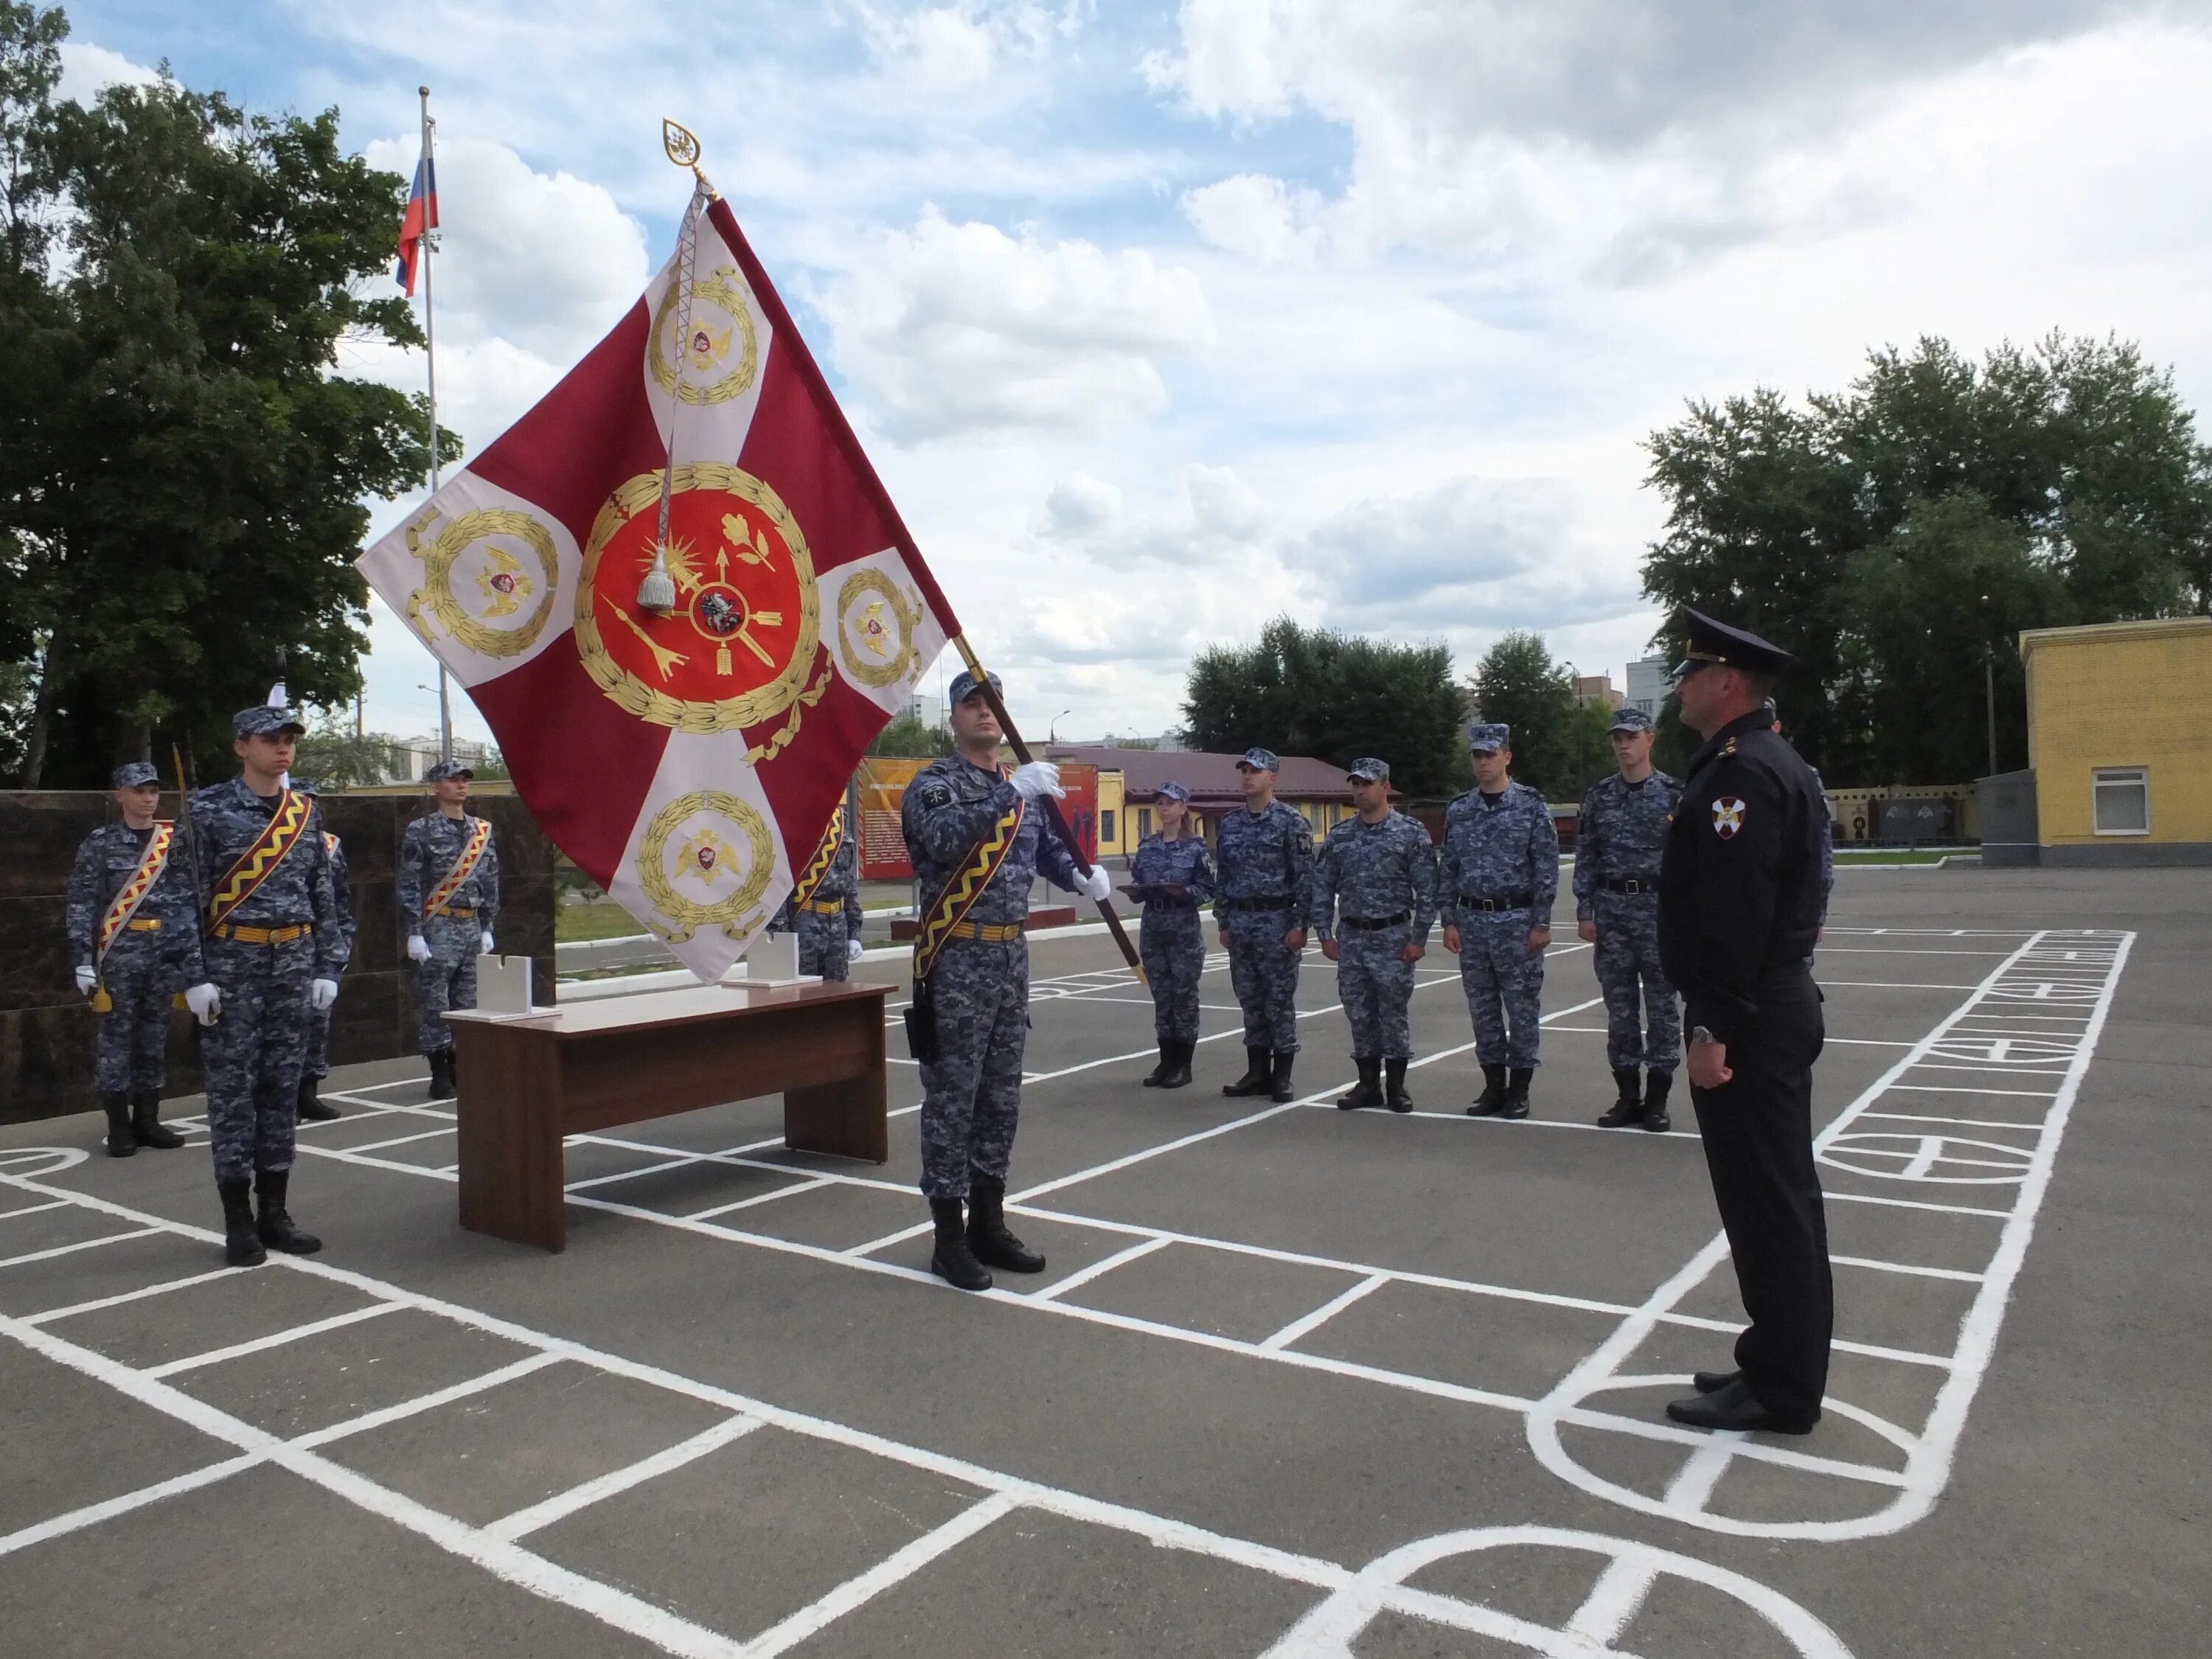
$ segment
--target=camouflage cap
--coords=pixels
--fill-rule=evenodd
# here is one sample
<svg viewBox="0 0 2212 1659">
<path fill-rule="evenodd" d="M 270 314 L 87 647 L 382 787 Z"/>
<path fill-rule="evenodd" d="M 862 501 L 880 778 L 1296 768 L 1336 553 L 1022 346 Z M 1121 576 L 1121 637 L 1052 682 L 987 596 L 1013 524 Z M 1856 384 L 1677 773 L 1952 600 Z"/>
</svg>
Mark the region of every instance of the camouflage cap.
<svg viewBox="0 0 2212 1659">
<path fill-rule="evenodd" d="M 112 787 L 116 789 L 131 788 L 159 784 L 159 775 L 156 768 L 150 763 L 143 761 L 125 763 L 115 769 L 112 775 Z"/>
<path fill-rule="evenodd" d="M 1626 704 L 1614 712 L 1609 730 L 1614 733 L 1650 732 L 1656 728 L 1651 716 L 1633 704 Z"/>
<path fill-rule="evenodd" d="M 1470 750 L 1478 751 L 1510 750 L 1511 736 L 1510 725 L 1498 722 L 1474 722 L 1468 727 L 1468 740 Z"/>
<path fill-rule="evenodd" d="M 1348 779 L 1361 782 L 1387 782 L 1390 776 L 1390 769 L 1387 762 L 1373 757 L 1364 757 L 1355 761 L 1347 772 Z"/>
<path fill-rule="evenodd" d="M 1273 751 L 1262 747 L 1255 746 L 1249 749 L 1237 763 L 1239 769 L 1279 772 L 1280 769 L 1279 759 Z"/>
<path fill-rule="evenodd" d="M 287 732 L 298 735 L 305 733 L 306 726 L 289 708 L 259 705 L 239 710 L 234 718 L 234 736 L 239 738 L 257 735 L 270 735 Z"/>
<path fill-rule="evenodd" d="M 948 706 L 958 706 L 980 690 L 980 684 L 971 672 L 963 669 L 952 680 L 947 692 Z M 988 672 L 986 677 L 992 689 L 1003 697 L 1004 687 L 1000 677 L 994 672 Z"/>
<path fill-rule="evenodd" d="M 472 780 L 473 771 L 459 762 L 447 761 L 434 764 L 424 775 L 425 783 L 435 783 L 454 779 Z"/>
<path fill-rule="evenodd" d="M 1162 784 L 1156 793 L 1160 801 L 1188 802 L 1191 792 L 1180 781 L 1170 781 Z"/>
</svg>

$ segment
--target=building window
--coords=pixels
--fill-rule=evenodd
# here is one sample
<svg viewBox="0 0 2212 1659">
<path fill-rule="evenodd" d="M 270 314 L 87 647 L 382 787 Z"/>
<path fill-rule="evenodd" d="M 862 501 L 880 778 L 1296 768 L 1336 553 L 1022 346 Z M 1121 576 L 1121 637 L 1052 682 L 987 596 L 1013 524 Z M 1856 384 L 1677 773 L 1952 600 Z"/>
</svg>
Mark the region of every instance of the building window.
<svg viewBox="0 0 2212 1659">
<path fill-rule="evenodd" d="M 2101 836 L 2138 836 L 2149 834 L 2148 768 L 2136 767 L 2099 769 L 2093 774 L 2094 832 Z"/>
<path fill-rule="evenodd" d="M 1116 812 L 1112 809 L 1102 809 L 1100 814 L 1100 842 L 1102 846 L 1114 842 L 1116 838 Z"/>
<path fill-rule="evenodd" d="M 1149 837 L 1153 832 L 1152 811 L 1151 808 L 1139 808 L 1138 812 L 1138 831 L 1139 840 Z"/>
</svg>

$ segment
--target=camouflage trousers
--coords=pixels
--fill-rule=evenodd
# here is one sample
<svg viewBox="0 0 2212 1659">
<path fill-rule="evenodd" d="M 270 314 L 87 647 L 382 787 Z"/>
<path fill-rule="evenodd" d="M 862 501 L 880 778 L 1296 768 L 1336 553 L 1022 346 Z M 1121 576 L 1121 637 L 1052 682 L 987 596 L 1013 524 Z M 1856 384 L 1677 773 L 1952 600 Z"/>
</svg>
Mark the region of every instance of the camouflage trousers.
<svg viewBox="0 0 2212 1659">
<path fill-rule="evenodd" d="M 1460 924 L 1460 967 L 1477 1043 L 1478 1063 L 1530 1069 L 1539 1066 L 1540 1001 L 1544 974 L 1544 954 L 1529 949 L 1528 936 L 1536 921 L 1531 911 L 1521 910 L 1468 914 Z"/>
<path fill-rule="evenodd" d="M 217 1182 L 246 1181 L 256 1171 L 288 1170 L 293 1164 L 297 1086 L 307 1050 L 315 946 L 309 938 L 274 946 L 210 939 L 205 947 L 207 973 L 222 994 L 219 1018 L 204 1030 L 201 1047 L 212 1157 Z"/>
<path fill-rule="evenodd" d="M 419 1047 L 423 1053 L 453 1046 L 454 1035 L 441 1016 L 449 1009 L 473 1009 L 477 1005 L 477 967 L 483 929 L 477 918 L 432 916 L 425 919 L 422 933 L 431 951 L 431 958 L 416 965 L 416 975 L 419 1016 Z"/>
<path fill-rule="evenodd" d="M 1599 892 L 1593 905 L 1598 933 L 1593 963 L 1607 1006 L 1608 1066 L 1617 1071 L 1644 1066 L 1656 1071 L 1673 1072 L 1680 1056 L 1680 1013 L 1674 990 L 1661 972 L 1656 896 Z"/>
<path fill-rule="evenodd" d="M 1156 1036 L 1162 1042 L 1194 1042 L 1200 1035 L 1200 983 L 1206 952 L 1201 919 L 1195 907 L 1173 907 L 1156 902 L 1145 907 L 1139 938 L 1139 956 L 1154 1005 Z"/>
<path fill-rule="evenodd" d="M 108 1013 L 94 1016 L 94 1089 L 101 1094 L 125 1094 L 143 1091 L 158 1091 L 165 1085 L 169 1018 L 177 978 L 155 949 L 112 949 L 100 966 L 100 981 L 114 1005 Z"/>
<path fill-rule="evenodd" d="M 1287 949 L 1281 941 L 1292 925 L 1289 910 L 1232 911 L 1224 917 L 1232 986 L 1244 1017 L 1244 1046 L 1289 1054 L 1299 1048 L 1295 998 L 1303 953 Z"/>
<path fill-rule="evenodd" d="M 1414 940 L 1411 922 L 1376 932 L 1345 928 L 1338 933 L 1337 988 L 1351 1030 L 1354 1058 L 1411 1058 L 1410 1000 L 1414 986 L 1414 964 L 1403 960 L 1403 948 Z"/>
<path fill-rule="evenodd" d="M 827 981 L 844 981 L 848 978 L 849 964 L 847 948 L 848 927 L 842 907 L 836 914 L 819 913 L 802 908 L 795 915 L 793 930 L 797 935 L 799 972 L 806 975 L 817 975 Z"/>
<path fill-rule="evenodd" d="M 925 1095 L 921 1114 L 921 1191 L 930 1199 L 965 1197 L 973 1173 L 1005 1181 L 1017 1127 L 1028 1024 L 1029 960 L 1026 942 L 1019 939 L 1002 944 L 954 938 L 941 948 L 932 968 L 938 1059 L 920 1067 Z"/>
</svg>

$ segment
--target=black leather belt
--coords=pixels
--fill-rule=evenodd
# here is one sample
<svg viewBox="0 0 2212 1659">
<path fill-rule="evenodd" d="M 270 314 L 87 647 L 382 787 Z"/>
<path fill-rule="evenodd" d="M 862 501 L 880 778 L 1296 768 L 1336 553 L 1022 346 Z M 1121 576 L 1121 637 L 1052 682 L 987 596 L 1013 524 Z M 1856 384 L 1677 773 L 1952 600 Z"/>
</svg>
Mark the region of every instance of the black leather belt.
<svg viewBox="0 0 2212 1659">
<path fill-rule="evenodd" d="M 1412 918 L 1412 911 L 1403 911 L 1391 916 L 1381 918 L 1357 918 L 1347 916 L 1340 918 L 1339 926 L 1343 929 L 1366 932 L 1379 931 L 1395 927 L 1410 921 Z"/>
<path fill-rule="evenodd" d="M 1461 895 L 1459 902 L 1462 908 L 1480 912 L 1498 912 L 1529 908 L 1533 906 L 1534 892 L 1519 893 L 1484 896 Z"/>
<path fill-rule="evenodd" d="M 1599 884 L 1604 890 L 1618 894 L 1648 896 L 1656 896 L 1658 890 L 1657 878 L 1606 879 Z"/>
<path fill-rule="evenodd" d="M 1282 910 L 1291 908 L 1291 900 L 1288 894 L 1243 898 L 1224 898 L 1219 902 L 1219 908 L 1230 912 L 1246 912 Z"/>
<path fill-rule="evenodd" d="M 1141 901 L 1146 909 L 1160 909 L 1194 910 L 1198 908 L 1200 901 L 1191 896 L 1158 896 Z"/>
</svg>

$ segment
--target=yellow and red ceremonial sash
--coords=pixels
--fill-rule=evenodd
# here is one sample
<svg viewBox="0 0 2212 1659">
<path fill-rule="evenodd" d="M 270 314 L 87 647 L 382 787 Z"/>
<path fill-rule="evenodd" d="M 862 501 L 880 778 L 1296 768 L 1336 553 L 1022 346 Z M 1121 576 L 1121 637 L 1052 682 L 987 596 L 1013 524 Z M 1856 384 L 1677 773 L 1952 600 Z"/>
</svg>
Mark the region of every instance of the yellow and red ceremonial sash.
<svg viewBox="0 0 2212 1659">
<path fill-rule="evenodd" d="M 809 902 L 829 872 L 842 846 L 846 832 L 846 812 L 842 804 L 832 818 L 813 857 L 793 890 L 791 902 L 793 911 L 805 907 Z"/>
<path fill-rule="evenodd" d="M 434 889 L 424 904 L 423 914 L 426 917 L 434 914 L 453 897 L 475 871 L 489 842 L 491 827 L 488 820 L 471 818 L 470 835 L 453 867 Z"/>
<path fill-rule="evenodd" d="M 982 895 L 1012 850 L 1026 809 L 1025 799 L 1018 795 L 1013 805 L 971 851 L 960 869 L 931 903 L 916 939 L 914 957 L 914 975 L 917 981 L 927 978 L 940 948 Z"/>
<path fill-rule="evenodd" d="M 96 956 L 104 960 L 115 938 L 124 931 L 166 868 L 174 832 L 173 823 L 157 820 L 136 867 L 110 902 L 99 924 L 95 942 Z"/>
<path fill-rule="evenodd" d="M 310 798 L 296 791 L 285 789 L 265 829 L 217 882 L 207 908 L 207 926 L 211 928 L 222 925 L 254 893 L 300 841 L 312 811 Z"/>
</svg>

